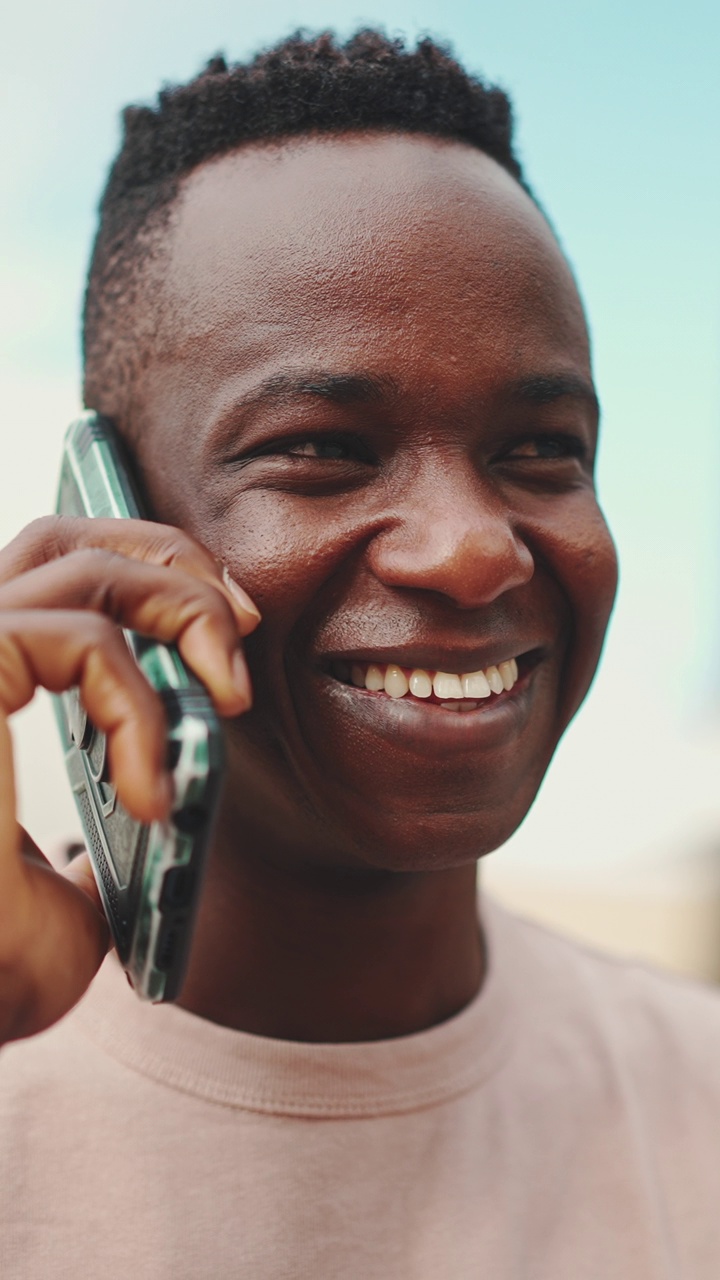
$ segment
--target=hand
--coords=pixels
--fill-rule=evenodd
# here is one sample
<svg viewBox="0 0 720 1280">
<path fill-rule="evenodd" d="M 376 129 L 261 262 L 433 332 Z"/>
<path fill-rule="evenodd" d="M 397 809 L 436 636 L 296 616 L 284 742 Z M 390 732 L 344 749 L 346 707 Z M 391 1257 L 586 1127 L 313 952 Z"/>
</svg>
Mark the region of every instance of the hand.
<svg viewBox="0 0 720 1280">
<path fill-rule="evenodd" d="M 177 529 L 148 522 L 53 517 L 34 522 L 0 553 L 0 1044 L 41 1031 L 71 1009 L 89 985 L 111 942 L 87 855 L 77 858 L 62 873 L 55 871 L 16 822 L 12 748 L 8 718 L 31 699 L 39 684 L 56 693 L 77 685 L 92 721 L 107 737 L 111 773 L 121 801 L 134 816 L 145 822 L 166 817 L 172 800 L 164 759 L 165 725 L 162 705 L 129 654 L 121 626 L 177 645 L 184 659 L 207 688 L 221 716 L 236 716 L 249 707 L 252 691 L 239 640 L 257 626 L 260 613 L 203 547 Z"/>
</svg>

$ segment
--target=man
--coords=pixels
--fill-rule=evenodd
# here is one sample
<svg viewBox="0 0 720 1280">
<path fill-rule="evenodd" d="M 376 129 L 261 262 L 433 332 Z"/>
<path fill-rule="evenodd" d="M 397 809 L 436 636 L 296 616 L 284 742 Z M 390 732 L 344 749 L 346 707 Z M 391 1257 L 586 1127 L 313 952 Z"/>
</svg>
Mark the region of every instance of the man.
<svg viewBox="0 0 720 1280">
<path fill-rule="evenodd" d="M 475 860 L 504 843 L 526 814 L 562 732 L 587 693 L 615 594 L 615 555 L 592 485 L 598 415 L 582 303 L 552 230 L 524 183 L 511 147 L 509 107 L 427 40 L 412 52 L 370 31 L 347 43 L 293 38 L 242 68 L 215 59 L 198 79 L 125 116 L 126 136 L 104 196 L 85 309 L 86 403 L 111 416 L 130 445 L 156 524 L 40 521 L 7 549 L 0 565 L 0 696 L 7 715 L 28 700 L 34 687 L 80 685 L 91 715 L 109 735 L 114 776 L 128 807 L 145 820 L 168 812 L 160 709 L 123 650 L 118 623 L 175 640 L 227 718 L 228 783 L 181 1007 L 141 1006 L 110 956 L 79 1007 L 63 1019 L 99 969 L 108 939 L 85 863 L 59 877 L 31 850 L 18 857 L 7 730 L 3 728 L 0 941 L 3 1055 L 1 1100 L 4 1276 L 442 1278 L 716 1277 L 720 1256 L 715 1130 L 720 1109 L 720 1009 L 713 993 L 588 953 L 475 899 Z"/>
</svg>

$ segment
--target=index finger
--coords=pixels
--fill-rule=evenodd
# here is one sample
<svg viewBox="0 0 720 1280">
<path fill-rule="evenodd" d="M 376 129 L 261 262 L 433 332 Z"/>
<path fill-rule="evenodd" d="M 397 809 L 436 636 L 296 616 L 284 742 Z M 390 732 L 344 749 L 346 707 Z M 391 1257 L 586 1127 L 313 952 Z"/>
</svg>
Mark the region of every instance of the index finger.
<svg viewBox="0 0 720 1280">
<path fill-rule="evenodd" d="M 22 530 L 0 553 L 0 584 L 76 550 L 98 548 L 115 551 L 128 558 L 157 565 L 180 568 L 211 584 L 226 597 L 236 619 L 240 635 L 245 636 L 257 626 L 261 615 L 251 598 L 230 576 L 226 567 L 195 539 L 176 527 L 145 520 L 93 518 L 54 515 L 39 518 Z"/>
</svg>

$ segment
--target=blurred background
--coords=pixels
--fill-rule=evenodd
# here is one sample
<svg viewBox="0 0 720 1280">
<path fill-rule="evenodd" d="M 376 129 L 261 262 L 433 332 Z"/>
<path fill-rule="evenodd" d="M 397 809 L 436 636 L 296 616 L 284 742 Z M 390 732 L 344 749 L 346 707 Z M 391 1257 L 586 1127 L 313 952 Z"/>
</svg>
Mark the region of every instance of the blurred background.
<svg viewBox="0 0 720 1280">
<path fill-rule="evenodd" d="M 485 862 L 483 882 L 508 903 L 601 946 L 635 954 L 710 980 L 720 980 L 720 78 L 720 7 L 712 0 L 469 0 L 369 0 L 266 0 L 262 6 L 219 0 L 187 5 L 181 0 L 37 0 L 4 8 L 0 54 L 0 539 L 6 543 L 28 520 L 52 508 L 62 430 L 79 407 L 79 309 L 98 196 L 119 139 L 118 114 L 123 104 L 151 99 L 162 83 L 188 78 L 218 49 L 239 60 L 299 26 L 349 33 L 359 25 L 376 25 L 413 39 L 426 31 L 450 43 L 467 67 L 509 90 L 515 104 L 519 149 L 529 179 L 558 230 L 588 306 L 603 415 L 599 492 L 621 552 L 621 590 L 603 662 L 589 699 L 565 739 L 534 809 L 512 842 Z M 22 819 L 46 849 L 80 831 L 63 772 L 48 701 L 40 698 L 15 720 Z"/>
</svg>

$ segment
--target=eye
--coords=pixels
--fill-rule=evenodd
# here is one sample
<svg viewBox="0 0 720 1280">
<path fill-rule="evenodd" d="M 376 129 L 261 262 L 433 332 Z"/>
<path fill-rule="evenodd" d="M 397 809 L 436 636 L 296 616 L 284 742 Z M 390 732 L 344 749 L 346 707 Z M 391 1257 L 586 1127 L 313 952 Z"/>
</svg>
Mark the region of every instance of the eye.
<svg viewBox="0 0 720 1280">
<path fill-rule="evenodd" d="M 300 463 L 317 463 L 374 464 L 376 458 L 366 442 L 360 437 L 352 433 L 327 432 L 308 435 L 299 435 L 273 440 L 254 452 L 254 456 L 274 457 L 279 460 L 288 459 Z"/>
<path fill-rule="evenodd" d="M 502 457 L 507 460 L 522 459 L 545 461 L 552 461 L 572 459 L 587 460 L 588 450 L 584 441 L 579 436 L 558 434 L 556 435 L 539 435 L 527 438 L 513 445 Z"/>
<path fill-rule="evenodd" d="M 358 449 L 356 444 L 351 441 L 328 437 L 318 437 L 289 443 L 282 451 L 294 457 L 298 457 L 322 460 L 346 460 L 358 457 Z"/>
<path fill-rule="evenodd" d="M 297 431 L 293 435 L 277 436 L 243 452 L 229 461 L 234 468 L 250 471 L 258 483 L 262 481 L 274 486 L 308 487 L 314 492 L 363 483 L 374 473 L 378 463 L 378 457 L 365 439 L 350 432 L 315 431 L 311 433 Z"/>
</svg>

